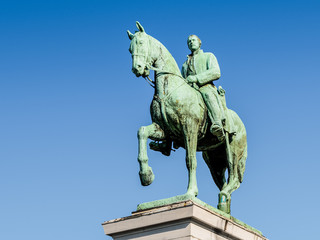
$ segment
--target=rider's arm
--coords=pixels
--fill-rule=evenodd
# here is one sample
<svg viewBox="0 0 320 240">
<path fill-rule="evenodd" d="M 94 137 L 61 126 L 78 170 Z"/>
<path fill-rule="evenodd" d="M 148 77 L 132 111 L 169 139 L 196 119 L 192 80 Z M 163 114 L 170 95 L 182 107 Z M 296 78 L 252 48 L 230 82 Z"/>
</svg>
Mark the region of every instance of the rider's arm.
<svg viewBox="0 0 320 240">
<path fill-rule="evenodd" d="M 206 64 L 207 70 L 204 71 L 196 75 L 198 85 L 201 86 L 206 84 L 212 81 L 219 79 L 221 75 L 220 73 L 220 69 L 216 58 L 212 53 L 207 53 L 208 55 L 206 59 Z"/>
<path fill-rule="evenodd" d="M 186 74 L 187 63 L 185 62 L 182 66 L 181 73 L 183 78 L 186 78 L 187 77 Z"/>
</svg>

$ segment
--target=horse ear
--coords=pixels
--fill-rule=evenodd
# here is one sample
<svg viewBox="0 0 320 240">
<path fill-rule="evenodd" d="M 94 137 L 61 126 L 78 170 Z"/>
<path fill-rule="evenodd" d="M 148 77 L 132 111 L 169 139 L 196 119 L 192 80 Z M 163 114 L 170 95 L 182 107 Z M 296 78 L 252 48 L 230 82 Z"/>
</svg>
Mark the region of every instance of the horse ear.
<svg viewBox="0 0 320 240">
<path fill-rule="evenodd" d="M 134 34 L 133 34 L 128 30 L 127 29 L 127 33 L 130 40 L 132 40 L 134 36 Z"/>
<path fill-rule="evenodd" d="M 140 32 L 145 32 L 145 31 L 141 24 L 137 21 L 136 20 L 136 25 Z"/>
</svg>

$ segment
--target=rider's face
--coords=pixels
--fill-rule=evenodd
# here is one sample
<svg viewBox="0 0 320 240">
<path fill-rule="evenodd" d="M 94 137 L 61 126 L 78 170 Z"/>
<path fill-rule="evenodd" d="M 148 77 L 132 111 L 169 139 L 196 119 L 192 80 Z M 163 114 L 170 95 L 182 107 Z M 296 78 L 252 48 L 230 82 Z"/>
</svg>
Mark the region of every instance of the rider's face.
<svg viewBox="0 0 320 240">
<path fill-rule="evenodd" d="M 193 52 L 199 49 L 200 47 L 200 43 L 199 39 L 195 36 L 190 36 L 188 39 L 187 44 L 188 42 L 188 48 Z"/>
</svg>

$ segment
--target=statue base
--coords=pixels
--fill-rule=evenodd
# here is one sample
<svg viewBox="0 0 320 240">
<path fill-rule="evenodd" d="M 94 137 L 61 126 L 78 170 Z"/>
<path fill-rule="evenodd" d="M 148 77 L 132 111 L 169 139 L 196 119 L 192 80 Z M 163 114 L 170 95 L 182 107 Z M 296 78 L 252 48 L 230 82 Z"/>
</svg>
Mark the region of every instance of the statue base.
<svg viewBox="0 0 320 240">
<path fill-rule="evenodd" d="M 171 198 L 138 205 L 138 210 L 133 212 L 131 216 L 112 220 L 102 223 L 105 234 L 110 236 L 116 240 L 125 240 L 129 239 L 140 240 L 154 240 L 159 239 L 168 240 L 172 239 L 179 240 L 241 240 L 268 240 L 263 236 L 261 232 L 238 220 L 225 213 L 218 210 L 196 198 L 187 199 L 189 196 L 182 195 Z M 165 204 L 176 199 L 185 199 L 178 202 Z"/>
</svg>

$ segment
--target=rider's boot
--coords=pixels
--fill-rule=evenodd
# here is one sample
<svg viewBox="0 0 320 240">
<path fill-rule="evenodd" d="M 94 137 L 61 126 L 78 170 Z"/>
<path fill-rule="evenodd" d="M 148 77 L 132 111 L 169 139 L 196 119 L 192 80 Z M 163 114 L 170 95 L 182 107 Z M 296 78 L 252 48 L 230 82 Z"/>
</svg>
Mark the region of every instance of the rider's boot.
<svg viewBox="0 0 320 240">
<path fill-rule="evenodd" d="M 217 123 L 213 123 L 211 127 L 210 128 L 210 132 L 217 137 L 220 142 L 224 140 L 225 139 L 225 135 L 223 127 Z"/>
<path fill-rule="evenodd" d="M 159 142 L 153 141 L 149 143 L 150 150 L 151 148 L 152 150 L 161 152 L 162 154 L 166 156 L 170 156 L 171 150 L 171 140 L 169 144 L 167 140 L 163 140 L 165 141 Z"/>
<path fill-rule="evenodd" d="M 221 114 L 220 110 L 216 107 L 212 107 L 214 106 L 211 104 L 207 104 L 208 112 L 209 117 L 212 123 L 211 128 L 210 126 L 210 131 L 213 135 L 217 137 L 220 142 L 225 140 L 225 134 L 221 119 Z"/>
<path fill-rule="evenodd" d="M 221 103 L 220 105 L 218 95 L 217 91 L 212 85 L 208 84 L 209 85 L 204 86 L 200 89 L 203 99 L 207 107 L 209 117 L 211 121 L 212 125 L 210 128 L 210 132 L 215 136 L 217 137 L 219 141 L 223 141 L 225 139 L 225 135 L 222 121 L 225 117 L 222 114 L 223 109 L 221 107 Z"/>
</svg>

